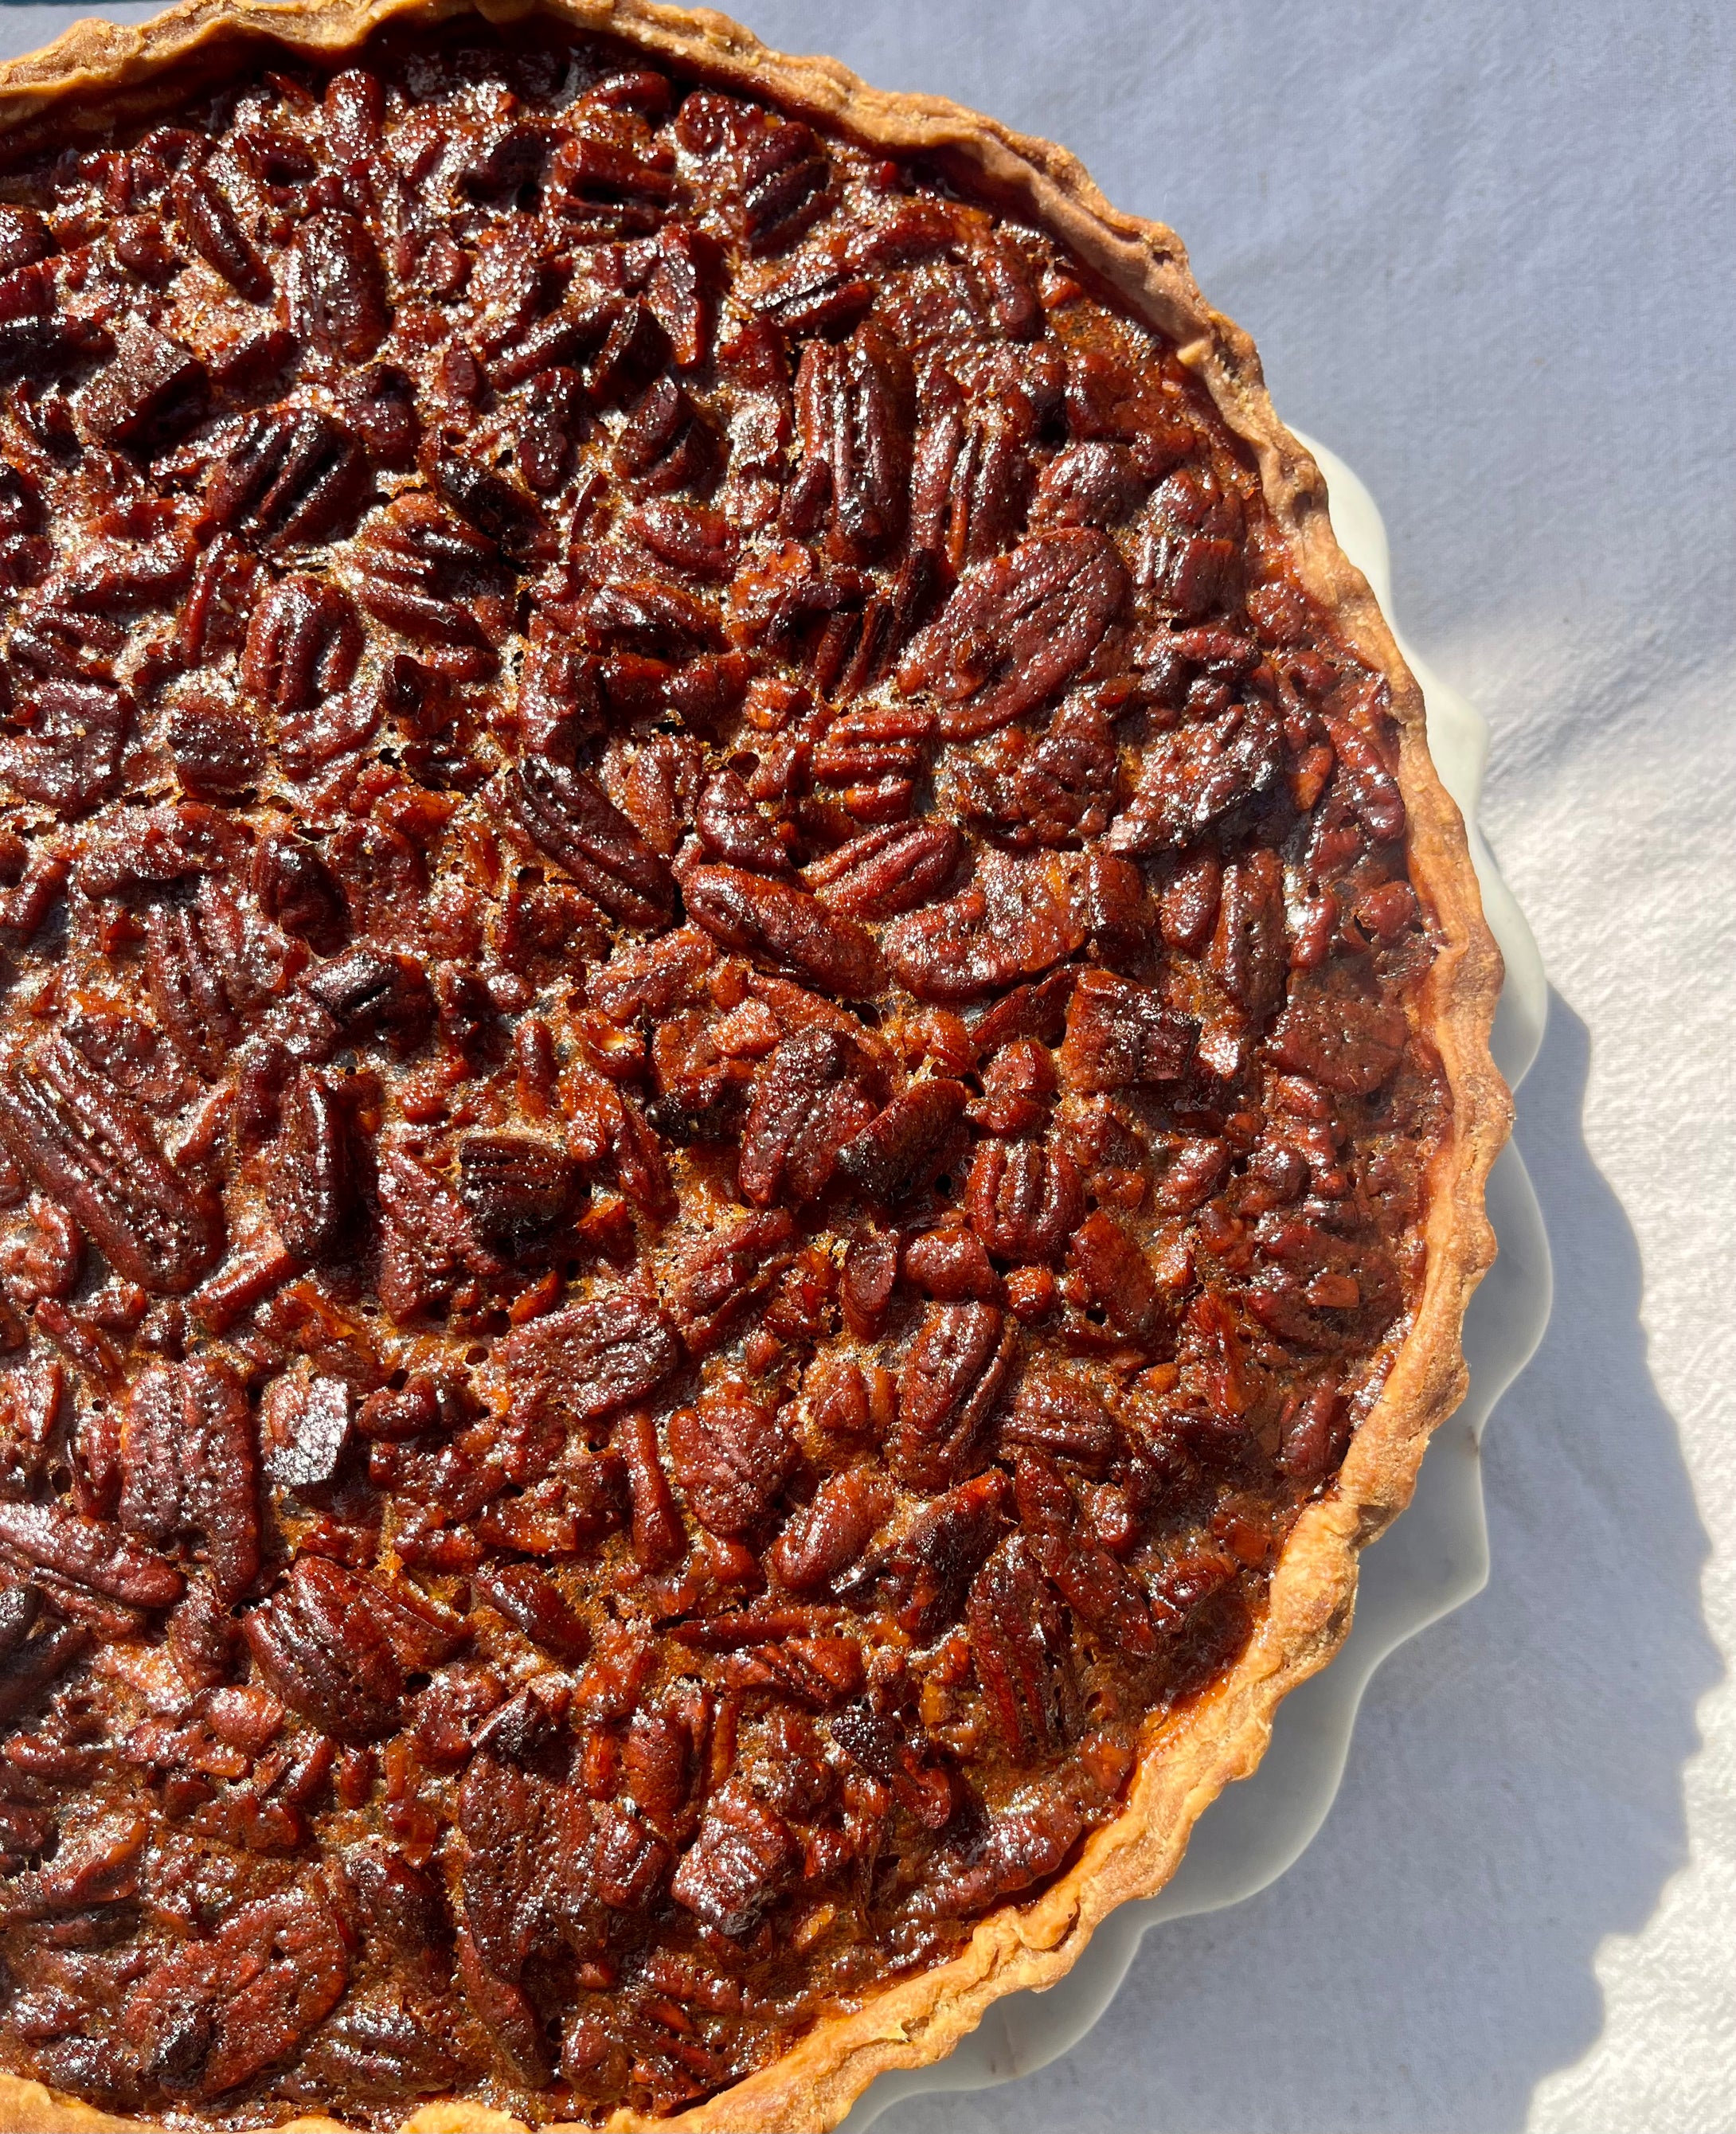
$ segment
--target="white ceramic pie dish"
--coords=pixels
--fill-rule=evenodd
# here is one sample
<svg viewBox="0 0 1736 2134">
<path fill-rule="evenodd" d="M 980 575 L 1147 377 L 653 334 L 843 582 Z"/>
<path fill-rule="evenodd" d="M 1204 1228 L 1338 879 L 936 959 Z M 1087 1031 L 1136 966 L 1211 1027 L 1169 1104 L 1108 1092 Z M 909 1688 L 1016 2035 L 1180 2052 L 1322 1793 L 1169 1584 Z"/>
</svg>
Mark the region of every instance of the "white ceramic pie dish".
<svg viewBox="0 0 1736 2134">
<path fill-rule="evenodd" d="M 978 2029 L 940 2064 L 879 2077 L 844 2122 L 843 2134 L 861 2134 L 896 2104 L 920 2096 L 990 2087 L 1032 2073 L 1081 2044 L 1114 1997 L 1148 1931 L 1167 1921 L 1234 1905 L 1267 1886 L 1294 1863 L 1324 1822 L 1342 1777 L 1361 1697 L 1377 1668 L 1398 1646 L 1472 1597 L 1487 1582 L 1488 1559 L 1479 1455 L 1481 1432 L 1496 1403 L 1536 1349 L 1548 1318 L 1551 1290 L 1550 1253 L 1538 1205 L 1517 1149 L 1508 1142 L 1489 1177 L 1487 1209 L 1499 1240 L 1500 1257 L 1471 1301 L 1463 1337 L 1471 1384 L 1465 1402 L 1435 1436 L 1408 1511 L 1362 1559 L 1355 1625 L 1333 1663 L 1290 1696 L 1279 1712 L 1269 1747 L 1253 1777 L 1228 1788 L 1197 1825 L 1178 1873 L 1153 1899 L 1124 1905 L 1105 1920 L 1073 1969 L 1050 1992 L 1018 1993 L 993 2005 Z M 1546 1017 L 1547 986 L 1534 937 L 1482 837 L 1476 820 L 1489 736 L 1483 717 L 1419 658 L 1393 621 L 1388 543 L 1383 519 L 1366 487 L 1335 453 L 1305 437 L 1327 479 L 1332 525 L 1342 548 L 1367 577 L 1426 698 L 1431 753 L 1442 779 L 1464 815 L 1489 925 L 1506 959 L 1506 978 L 1491 1045 L 1497 1066 L 1516 1090 L 1536 1056 Z"/>
</svg>

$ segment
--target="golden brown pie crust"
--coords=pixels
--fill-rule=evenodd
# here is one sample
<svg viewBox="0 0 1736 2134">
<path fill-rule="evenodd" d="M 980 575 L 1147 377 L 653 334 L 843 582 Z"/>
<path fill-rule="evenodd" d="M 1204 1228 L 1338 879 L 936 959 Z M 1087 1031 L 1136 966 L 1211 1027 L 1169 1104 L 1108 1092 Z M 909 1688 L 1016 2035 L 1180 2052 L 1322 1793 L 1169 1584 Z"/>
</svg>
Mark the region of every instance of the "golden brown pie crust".
<svg viewBox="0 0 1736 2134">
<path fill-rule="evenodd" d="M 824 2018 L 777 2062 L 691 2110 L 657 2122 L 617 2112 L 610 2128 L 818 2130 L 835 2125 L 875 2075 L 941 2059 L 1003 1994 L 1052 1985 L 1071 1967 L 1109 1910 L 1161 1889 L 1177 1867 L 1193 1823 L 1226 1785 L 1256 1768 L 1281 1698 L 1332 1659 L 1353 1617 L 1359 1553 L 1408 1504 L 1429 1433 L 1455 1409 L 1467 1386 L 1459 1335 L 1467 1301 L 1496 1252 L 1483 1205 L 1487 1174 L 1511 1127 L 1511 1100 L 1487 1050 L 1502 963 L 1484 920 L 1462 820 L 1428 756 L 1423 700 L 1366 581 L 1336 545 L 1318 466 L 1274 415 L 1251 340 L 1203 300 L 1174 233 L 1111 208 L 1072 154 L 938 98 L 873 89 L 834 60 L 780 56 L 721 14 L 616 0 L 191 0 L 137 27 L 84 20 L 44 51 L 0 68 L 0 132 L 14 138 L 43 113 L 61 124 L 87 101 L 148 106 L 162 80 L 247 37 L 331 57 L 354 49 L 387 22 L 435 23 L 471 11 L 502 24 L 542 13 L 580 31 L 607 34 L 878 145 L 935 159 L 1060 238 L 1177 345 L 1230 427 L 1256 452 L 1266 503 L 1294 543 L 1298 574 L 1361 659 L 1386 678 L 1401 739 L 1400 780 L 1410 816 L 1410 872 L 1441 944 L 1416 1007 L 1422 1031 L 1437 1048 L 1452 1095 L 1452 1118 L 1434 1167 L 1426 1224 L 1427 1271 L 1420 1302 L 1379 1401 L 1358 1428 L 1333 1487 L 1301 1513 L 1274 1572 L 1265 1615 L 1233 1669 L 1188 1707 L 1153 1725 L 1120 1817 L 1090 1835 L 1074 1866 L 1032 1904 L 1005 1905 L 981 1921 L 962 1953 L 941 1967 L 875 1992 L 858 2012 Z M 0 2119 L 13 2134 L 57 2134 L 145 2127 L 0 2074 Z M 473 2103 L 433 2103 L 404 2121 L 404 2134 L 505 2134 L 521 2122 Z M 283 2134 L 336 2133 L 337 2122 L 302 2117 Z"/>
</svg>

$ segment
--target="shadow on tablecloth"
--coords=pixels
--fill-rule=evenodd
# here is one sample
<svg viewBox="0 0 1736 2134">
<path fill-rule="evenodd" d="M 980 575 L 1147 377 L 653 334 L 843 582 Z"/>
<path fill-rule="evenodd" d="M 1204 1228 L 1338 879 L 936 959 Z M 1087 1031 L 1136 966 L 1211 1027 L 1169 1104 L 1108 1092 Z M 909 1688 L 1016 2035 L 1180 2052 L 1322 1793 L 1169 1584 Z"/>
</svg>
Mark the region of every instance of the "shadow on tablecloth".
<svg viewBox="0 0 1736 2134">
<path fill-rule="evenodd" d="M 878 2134 L 1506 2134 L 1523 2127 L 1537 2083 L 1579 2059 L 1601 2031 L 1603 2010 L 1593 1963 L 1604 1937 L 1637 1932 L 1686 1853 L 1681 1769 L 1698 1745 L 1694 1707 L 1722 1673 L 1697 1590 L 1709 1549 L 1670 1416 L 1648 1372 L 1637 1239 L 1579 1131 L 1590 1050 L 1586 1026 L 1556 997 L 1543 1051 L 1521 1096 L 1518 1139 L 1543 1208 L 1555 1264 L 1555 1312 L 1542 1349 L 1491 1424 L 1484 1451 L 1493 1570 L 1484 1595 L 1390 1660 L 1369 1691 L 1338 1803 L 1313 1847 L 1282 1881 L 1245 1906 L 1155 1930 L 1099 2028 L 1071 2055 L 1018 2085 L 906 2104 L 878 2122 Z"/>
</svg>

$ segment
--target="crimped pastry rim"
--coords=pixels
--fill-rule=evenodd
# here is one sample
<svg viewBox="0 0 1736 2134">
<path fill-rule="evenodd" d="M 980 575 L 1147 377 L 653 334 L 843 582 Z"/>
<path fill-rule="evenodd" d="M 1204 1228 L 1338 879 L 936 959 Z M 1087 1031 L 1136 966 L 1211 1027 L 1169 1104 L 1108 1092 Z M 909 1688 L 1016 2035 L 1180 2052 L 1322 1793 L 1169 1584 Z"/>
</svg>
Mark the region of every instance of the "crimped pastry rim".
<svg viewBox="0 0 1736 2134">
<path fill-rule="evenodd" d="M 1429 1435 L 1458 1406 L 1468 1383 L 1460 1340 L 1464 1307 L 1497 1249 L 1483 1206 L 1486 1176 L 1511 1126 L 1511 1099 L 1488 1050 L 1503 965 L 1485 920 L 1462 818 L 1429 757 L 1423 698 L 1366 580 L 1336 544 L 1318 466 L 1274 414 L 1252 340 L 1203 299 L 1175 233 L 1112 208 L 1071 152 L 938 97 L 876 90 L 834 59 L 778 55 L 724 15 L 634 0 L 188 0 L 140 26 L 81 20 L 43 51 L 0 66 L 0 139 L 66 104 L 137 91 L 143 104 L 165 71 L 235 40 L 265 38 L 327 60 L 357 47 L 388 22 L 438 22 L 469 12 L 503 25 L 542 13 L 577 31 L 614 36 L 671 63 L 791 109 L 868 142 L 962 166 L 977 186 L 1052 232 L 1175 343 L 1227 423 L 1255 452 L 1266 504 L 1294 543 L 1298 573 L 1361 659 L 1386 678 L 1400 739 L 1400 783 L 1410 816 L 1410 876 L 1432 915 L 1440 947 L 1415 1003 L 1415 1031 L 1435 1045 L 1453 1097 L 1451 1124 L 1430 1172 L 1424 1291 L 1380 1398 L 1358 1428 L 1329 1494 L 1305 1506 L 1278 1558 L 1260 1624 L 1236 1666 L 1192 1704 L 1159 1721 L 1148 1737 L 1122 1814 L 1089 1836 L 1075 1865 L 1032 1904 L 1004 1905 L 982 1919 L 961 1953 L 933 1970 L 875 1991 L 855 2012 L 824 2016 L 774 2063 L 689 2111 L 659 2120 L 620 2110 L 602 2123 L 615 2134 L 652 2128 L 735 2134 L 816 2134 L 837 2124 L 876 2075 L 941 2059 L 1003 1994 L 1052 1985 L 1072 1967 L 1101 1918 L 1122 1902 L 1154 1895 L 1176 1871 L 1194 1822 L 1226 1785 L 1259 1765 L 1281 1698 L 1332 1660 L 1353 1618 L 1359 1552 L 1408 1504 Z M 18 2134 L 152 2134 L 152 2122 L 109 2114 L 17 2077 L 0 2074 L 0 2118 Z M 402 2122 L 400 2134 L 510 2134 L 523 2122 L 471 2102 L 426 2103 Z M 291 2121 L 281 2134 L 344 2134 L 339 2122 L 318 2116 Z"/>
</svg>

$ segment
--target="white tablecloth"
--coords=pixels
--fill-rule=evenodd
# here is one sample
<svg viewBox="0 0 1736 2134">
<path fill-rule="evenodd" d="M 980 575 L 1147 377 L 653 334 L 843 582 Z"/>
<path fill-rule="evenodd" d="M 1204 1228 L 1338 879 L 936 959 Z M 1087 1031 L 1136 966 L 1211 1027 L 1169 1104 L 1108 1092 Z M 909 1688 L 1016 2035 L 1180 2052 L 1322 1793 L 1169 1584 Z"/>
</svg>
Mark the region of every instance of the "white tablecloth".
<svg viewBox="0 0 1736 2134">
<path fill-rule="evenodd" d="M 1736 1698 L 1720 1678 L 1736 1639 L 1736 1292 L 1732 984 L 1736 978 L 1736 707 L 1730 701 L 1736 574 L 1736 11 L 1677 0 L 1544 11 L 1502 0 L 738 0 L 770 42 L 832 51 L 885 86 L 941 90 L 1075 147 L 1114 200 L 1180 229 L 1208 295 L 1255 333 L 1280 411 L 1347 456 L 1375 491 L 1391 532 L 1399 616 L 1420 649 L 1490 715 L 1495 737 L 1485 823 L 1534 925 L 1559 997 L 1518 1131 L 1552 1233 L 1559 1301 L 1544 1350 L 1490 1427 L 1486 1469 L 1495 1568 L 1487 1594 L 1400 1654 L 1376 1679 L 1334 1814 L 1303 1861 L 1259 1900 L 1153 1934 L 1110 2014 L 1075 2054 L 1013 2088 L 904 2104 L 878 2123 L 889 2134 L 1032 2129 L 1492 2134 L 1514 2128 L 1723 2134 L 1736 2122 Z M 0 50 L 24 51 L 74 9 L 1 9 Z"/>
</svg>

